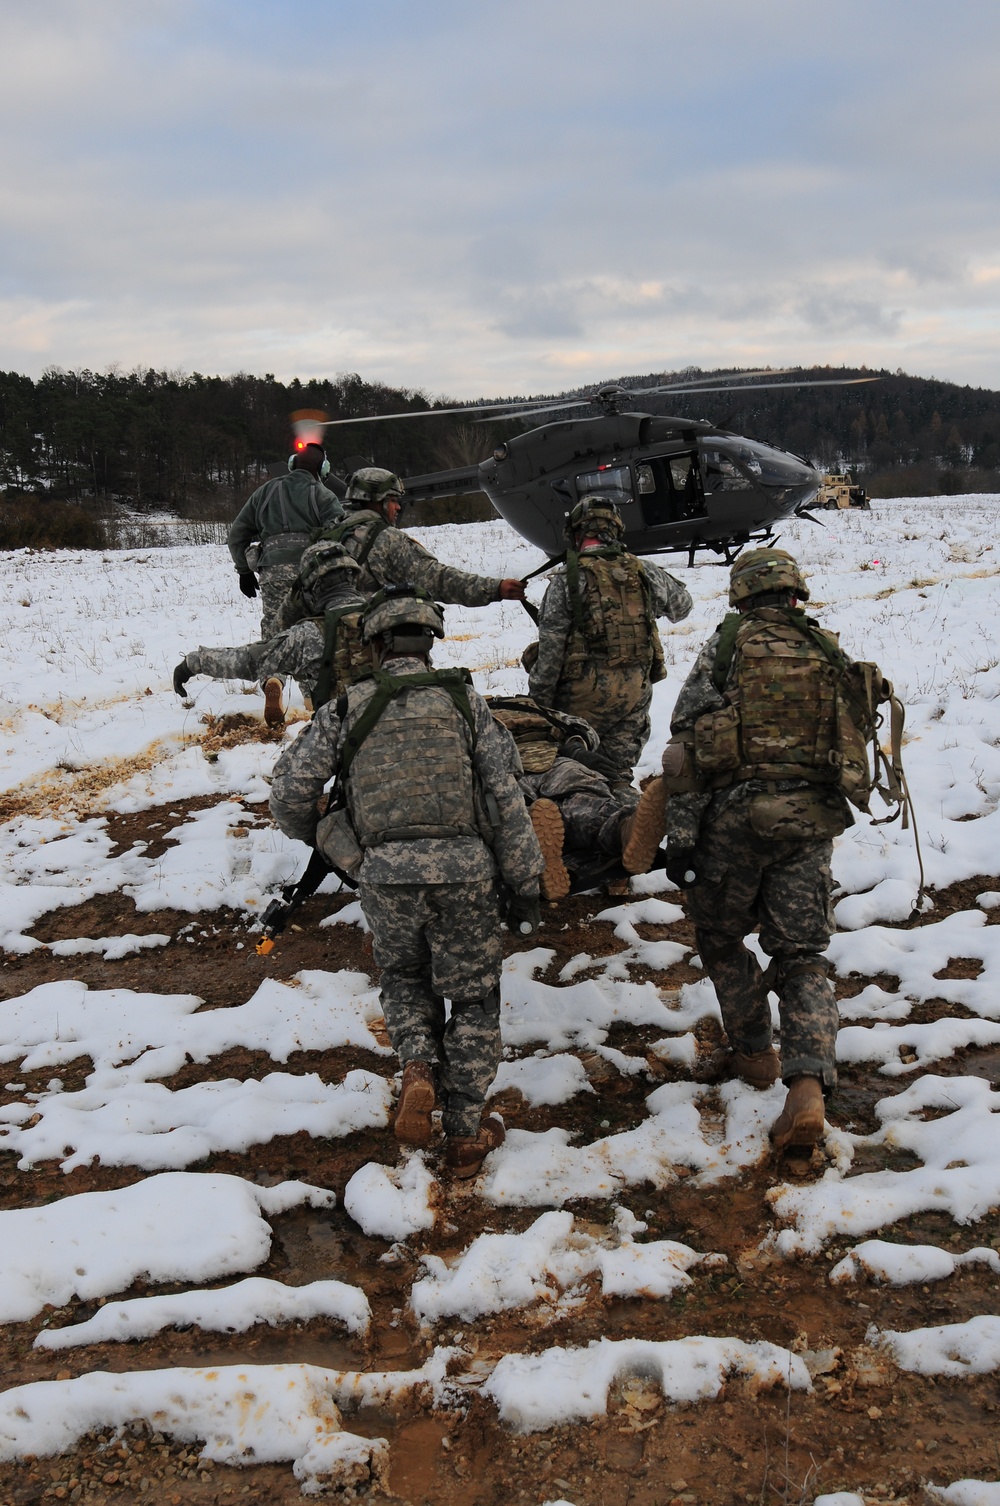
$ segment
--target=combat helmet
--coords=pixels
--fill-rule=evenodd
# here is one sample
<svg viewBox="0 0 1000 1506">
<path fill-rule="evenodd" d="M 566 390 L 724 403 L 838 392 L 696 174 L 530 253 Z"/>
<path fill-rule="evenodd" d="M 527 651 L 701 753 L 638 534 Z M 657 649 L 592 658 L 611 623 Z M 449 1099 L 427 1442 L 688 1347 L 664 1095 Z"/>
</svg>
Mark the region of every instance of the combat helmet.
<svg viewBox="0 0 1000 1506">
<path fill-rule="evenodd" d="M 298 583 L 307 606 L 314 610 L 322 610 L 324 603 L 337 596 L 352 592 L 362 568 L 342 544 L 329 539 L 321 538 L 308 546 L 302 555 L 299 566 Z"/>
<path fill-rule="evenodd" d="M 618 542 L 624 533 L 624 525 L 618 507 L 605 495 L 594 493 L 582 496 L 566 516 L 564 534 L 570 544 L 574 544 L 578 534 L 584 531 L 589 535 L 599 538 L 603 544 L 612 544 Z"/>
<path fill-rule="evenodd" d="M 377 508 L 389 497 L 395 496 L 402 500 L 404 489 L 403 481 L 394 473 L 381 467 L 367 466 L 356 470 L 349 479 L 345 499 L 346 505 L 355 509 L 364 507 Z"/>
<path fill-rule="evenodd" d="M 428 652 L 431 637 L 445 638 L 443 610 L 423 588 L 410 585 L 389 585 L 374 595 L 367 604 L 361 623 L 362 643 L 369 643 L 378 634 L 387 640 L 389 647 L 401 652 Z"/>
<path fill-rule="evenodd" d="M 788 594 L 802 600 L 809 600 L 809 591 L 800 567 L 792 555 L 785 550 L 774 548 L 759 548 L 739 557 L 731 568 L 729 595 L 729 604 L 735 608 L 755 597 Z"/>
</svg>

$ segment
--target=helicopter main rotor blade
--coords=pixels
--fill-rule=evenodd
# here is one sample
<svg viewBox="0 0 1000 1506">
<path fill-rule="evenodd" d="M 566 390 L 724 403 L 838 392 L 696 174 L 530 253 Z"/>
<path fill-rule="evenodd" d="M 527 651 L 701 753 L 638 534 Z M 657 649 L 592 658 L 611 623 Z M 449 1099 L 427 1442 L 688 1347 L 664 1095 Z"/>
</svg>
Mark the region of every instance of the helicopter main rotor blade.
<svg viewBox="0 0 1000 1506">
<path fill-rule="evenodd" d="M 650 388 L 630 389 L 622 389 L 632 395 L 646 395 L 659 392 L 686 391 L 706 387 L 711 383 L 724 380 L 734 383 L 745 382 L 761 377 L 775 377 L 787 375 L 802 368 L 790 368 L 778 369 L 768 368 L 755 371 L 740 372 L 728 379 L 724 379 L 709 377 L 693 380 L 686 383 L 665 385 Z"/>
<path fill-rule="evenodd" d="M 669 392 L 673 394 L 724 392 L 732 393 L 783 388 L 790 390 L 809 387 L 855 385 L 879 381 L 880 377 L 863 377 L 846 379 L 825 379 L 817 381 L 752 383 L 741 387 L 726 386 L 659 389 L 646 389 L 644 395 L 652 395 L 658 391 Z"/>
<path fill-rule="evenodd" d="M 497 421 L 504 419 L 517 419 L 531 417 L 539 414 L 554 413 L 570 408 L 596 405 L 596 399 L 585 398 L 534 408 L 512 412 L 503 415 Z M 477 424 L 486 424 L 494 421 L 489 418 L 480 418 L 473 421 Z"/>
<path fill-rule="evenodd" d="M 398 418 L 439 418 L 448 413 L 463 413 L 471 417 L 473 413 L 485 413 L 487 417 L 476 421 L 480 423 L 489 423 L 491 419 L 520 418 L 524 408 L 515 408 L 514 404 L 520 402 L 531 413 L 543 413 L 561 408 L 575 408 L 586 405 L 592 400 L 588 397 L 561 403 L 552 402 L 538 408 L 531 397 L 514 398 L 508 403 L 483 403 L 471 408 L 411 408 L 407 413 L 374 413 L 366 418 L 328 418 L 325 423 L 316 426 L 320 429 L 334 429 L 340 424 L 385 424 Z"/>
</svg>

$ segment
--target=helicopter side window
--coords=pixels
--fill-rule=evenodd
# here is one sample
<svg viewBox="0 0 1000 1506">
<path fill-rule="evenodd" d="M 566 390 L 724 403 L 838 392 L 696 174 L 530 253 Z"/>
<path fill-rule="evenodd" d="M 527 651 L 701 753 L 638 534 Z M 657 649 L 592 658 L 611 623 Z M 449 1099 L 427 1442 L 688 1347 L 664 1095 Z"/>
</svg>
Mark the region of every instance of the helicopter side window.
<svg viewBox="0 0 1000 1506">
<path fill-rule="evenodd" d="M 577 497 L 595 493 L 608 496 L 610 500 L 620 507 L 633 501 L 632 483 L 628 466 L 604 466 L 592 472 L 579 474 L 576 478 L 576 489 Z"/>
<path fill-rule="evenodd" d="M 644 523 L 648 527 L 661 526 L 703 516 L 705 512 L 700 473 L 694 452 L 688 452 L 664 457 L 652 457 L 635 464 L 636 482 Z"/>
<path fill-rule="evenodd" d="M 752 490 L 752 484 L 748 477 L 744 475 L 729 456 L 717 451 L 704 451 L 705 472 L 705 488 L 706 492 Z"/>
</svg>

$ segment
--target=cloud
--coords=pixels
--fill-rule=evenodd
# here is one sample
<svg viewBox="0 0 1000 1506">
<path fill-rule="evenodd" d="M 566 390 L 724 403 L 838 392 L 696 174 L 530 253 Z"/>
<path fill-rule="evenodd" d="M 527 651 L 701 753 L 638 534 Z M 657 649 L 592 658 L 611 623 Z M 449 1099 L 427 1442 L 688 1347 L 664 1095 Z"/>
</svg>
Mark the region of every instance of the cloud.
<svg viewBox="0 0 1000 1506">
<path fill-rule="evenodd" d="M 55 0 L 5 14 L 5 91 L 0 100 L 0 296 L 16 314 L 0 328 L 0 365 L 37 373 L 46 363 L 263 370 L 306 377 L 343 370 L 459 396 L 549 388 L 562 370 L 574 381 L 683 364 L 835 361 L 904 367 L 933 359 L 937 375 L 983 374 L 1000 387 L 1000 348 L 988 349 L 1000 308 L 1000 195 L 996 195 L 998 102 L 993 77 L 1000 13 L 980 0 L 966 0 L 961 27 L 932 0 L 843 0 L 837 8 L 780 0 L 637 0 L 622 14 L 595 0 L 513 0 L 500 11 L 439 0 L 417 7 L 402 0 L 241 0 L 154 0 L 135 8 L 113 0 Z"/>
</svg>

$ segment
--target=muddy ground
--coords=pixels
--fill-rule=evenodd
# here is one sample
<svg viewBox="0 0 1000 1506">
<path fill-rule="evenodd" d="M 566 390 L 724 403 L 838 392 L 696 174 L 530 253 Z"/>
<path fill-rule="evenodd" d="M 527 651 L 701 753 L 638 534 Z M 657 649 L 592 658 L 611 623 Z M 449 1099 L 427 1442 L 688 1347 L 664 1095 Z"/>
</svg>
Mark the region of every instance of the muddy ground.
<svg viewBox="0 0 1000 1506">
<path fill-rule="evenodd" d="M 581 1506 L 664 1506 L 668 1503 L 808 1503 L 821 1491 L 860 1490 L 873 1500 L 923 1502 L 923 1482 L 1000 1477 L 1000 1387 L 995 1376 L 948 1382 L 859 1369 L 846 1356 L 863 1345 L 868 1325 L 905 1329 L 1000 1312 L 1000 1280 L 978 1267 L 930 1287 L 831 1286 L 825 1276 L 840 1247 L 815 1259 L 769 1263 L 750 1256 L 775 1223 L 765 1195 L 786 1171 L 771 1163 L 715 1188 L 631 1189 L 618 1201 L 649 1224 L 649 1238 L 671 1238 L 729 1256 L 729 1268 L 695 1272 L 691 1287 L 667 1301 L 604 1299 L 597 1288 L 574 1310 L 535 1308 L 482 1321 L 471 1331 L 447 1324 L 421 1333 L 408 1315 L 407 1297 L 424 1251 L 455 1254 L 480 1232 L 525 1229 L 543 1209 L 495 1210 L 467 1186 L 447 1189 L 436 1228 L 413 1239 L 395 1264 L 382 1263 L 389 1243 L 365 1237 L 343 1211 L 298 1210 L 275 1218 L 271 1258 L 257 1273 L 295 1284 L 333 1276 L 363 1287 L 375 1315 L 368 1339 L 351 1338 L 327 1320 L 235 1335 L 171 1331 L 141 1342 L 48 1353 L 30 1347 L 42 1322 L 68 1323 L 92 1316 L 97 1304 L 82 1302 L 0 1330 L 4 1386 L 107 1369 L 302 1361 L 338 1369 L 407 1369 L 423 1363 L 435 1343 L 456 1342 L 483 1366 L 505 1352 L 584 1344 L 601 1336 L 667 1339 L 696 1334 L 770 1340 L 797 1350 L 841 1347 L 846 1358 L 808 1394 L 751 1393 L 732 1382 L 717 1401 L 677 1408 L 639 1381 L 618 1387 L 605 1420 L 524 1437 L 505 1430 L 491 1405 L 474 1395 L 463 1412 L 428 1411 L 418 1401 L 345 1418 L 351 1430 L 389 1439 L 391 1499 L 415 1506 L 482 1506 L 567 1499 Z M 53 978 L 78 977 L 89 985 L 199 994 L 210 1008 L 244 1003 L 265 977 L 288 978 L 303 968 L 375 970 L 362 933 L 352 925 L 319 930 L 317 922 L 347 901 L 315 897 L 269 957 L 256 956 L 242 916 L 223 911 L 195 917 L 172 910 L 138 914 L 127 898 L 116 894 L 44 916 L 34 933 L 38 939 L 160 932 L 173 937 L 168 947 L 111 963 L 97 957 L 5 956 L 0 969 L 0 997 L 11 998 Z M 176 1445 L 147 1430 L 125 1438 L 93 1437 L 66 1457 L 0 1466 L 0 1501 L 170 1502 L 301 1501 L 289 1466 L 200 1466 L 196 1446 Z M 224 1171 L 267 1182 L 295 1176 L 342 1192 L 350 1176 L 367 1160 L 395 1164 L 398 1149 L 387 1131 L 340 1139 L 278 1138 L 243 1155 L 216 1155 L 189 1170 Z M 531 1129 L 568 1125 L 585 1141 L 641 1123 L 651 1088 L 680 1074 L 651 1056 L 649 1077 L 622 1077 L 600 1058 L 583 1056 L 596 1091 L 556 1108 L 529 1109 L 514 1092 L 500 1102 L 508 1123 Z M 142 1172 L 91 1165 L 65 1176 L 54 1162 L 21 1171 L 10 1153 L 0 1153 L 0 1208 L 30 1207 L 73 1193 L 132 1184 Z M 624 946 L 595 914 L 615 900 L 591 894 L 546 907 L 539 944 L 557 952 L 547 982 L 571 956 L 616 953 Z M 861 1067 L 846 1070 L 827 1110 L 830 1121 L 862 1131 L 875 1128 L 873 1104 L 910 1083 Z M 891 1239 L 945 1245 L 952 1253 L 1000 1241 L 1000 1209 L 973 1226 L 958 1229 L 944 1215 L 928 1214 L 892 1226 Z M 150 853 L 212 797 L 109 819 L 108 830 L 124 849 L 142 841 Z M 356 1065 L 385 1073 L 386 1059 L 359 1050 L 295 1054 L 281 1069 L 338 1079 Z M 263 1074 L 274 1065 L 262 1054 L 234 1049 L 204 1065 L 188 1065 L 169 1085 Z M 1000 1049 L 966 1052 L 934 1070 L 1000 1078 Z M 974 905 L 974 896 L 996 882 L 982 877 L 939 894 L 933 918 Z M 608 1043 L 638 1055 L 661 1031 L 616 1027 Z M 581 1201 L 571 1211 L 595 1227 L 610 1222 L 610 1204 Z M 11 1061 L 0 1077 L 44 1089 L 50 1072 L 26 1073 Z M 693 941 L 684 922 L 639 930 L 647 937 Z M 67 1090 L 80 1086 L 92 1065 L 84 1058 L 59 1070 Z M 666 989 L 699 976 L 686 962 L 654 977 Z M 856 1168 L 903 1167 L 899 1154 L 881 1150 Z M 963 1010 L 932 1001 L 912 1014 L 915 1020 Z M 945 971 L 965 977 L 980 964 L 956 957 Z M 717 1040 L 714 1024 L 698 1029 L 706 1056 Z M 125 1296 L 177 1290 L 138 1283 Z M 856 994 L 868 978 L 840 982 L 843 994 Z"/>
</svg>

